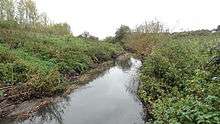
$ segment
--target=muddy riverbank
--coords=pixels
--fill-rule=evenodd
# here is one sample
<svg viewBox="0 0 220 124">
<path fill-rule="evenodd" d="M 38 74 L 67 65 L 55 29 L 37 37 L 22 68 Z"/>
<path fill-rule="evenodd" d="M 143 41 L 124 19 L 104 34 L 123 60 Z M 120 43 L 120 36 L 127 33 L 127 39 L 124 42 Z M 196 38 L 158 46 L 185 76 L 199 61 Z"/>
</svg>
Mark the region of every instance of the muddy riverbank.
<svg viewBox="0 0 220 124">
<path fill-rule="evenodd" d="M 124 54 L 119 56 L 113 61 L 108 61 L 103 63 L 96 66 L 96 68 L 90 70 L 84 74 L 79 76 L 75 81 L 75 82 L 68 86 L 67 90 L 62 95 L 51 97 L 45 97 L 37 99 L 25 100 L 21 102 L 19 101 L 17 102 L 13 100 L 7 99 L 1 101 L 0 109 L 0 113 L 2 118 L 1 120 L 9 119 L 15 119 L 22 120 L 26 119 L 30 117 L 35 113 L 51 104 L 58 102 L 75 90 L 84 85 L 95 78 L 101 73 L 109 68 L 114 65 L 114 61 L 121 61 L 126 60 L 128 59 L 130 55 L 128 54 Z"/>
<path fill-rule="evenodd" d="M 84 85 L 76 89 L 68 95 L 59 99 L 55 102 L 50 104 L 46 107 L 42 108 L 33 114 L 30 118 L 22 120 L 8 120 L 2 121 L 2 123 L 13 124 L 69 124 L 75 123 L 78 124 L 87 124 L 85 123 L 94 124 L 144 124 L 144 115 L 142 103 L 139 100 L 136 95 L 138 87 L 139 81 L 139 75 L 138 71 L 141 66 L 141 62 L 138 60 L 132 58 L 127 61 L 118 61 L 112 66 L 105 71 L 104 71 Z"/>
</svg>

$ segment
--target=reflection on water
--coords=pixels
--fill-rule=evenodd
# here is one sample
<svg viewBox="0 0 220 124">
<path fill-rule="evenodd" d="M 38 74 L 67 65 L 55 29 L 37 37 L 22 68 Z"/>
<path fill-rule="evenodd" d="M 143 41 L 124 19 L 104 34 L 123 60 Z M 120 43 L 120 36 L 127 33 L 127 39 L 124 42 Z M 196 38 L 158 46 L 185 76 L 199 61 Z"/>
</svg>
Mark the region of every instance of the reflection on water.
<svg viewBox="0 0 220 124">
<path fill-rule="evenodd" d="M 124 71 L 126 71 L 130 69 L 131 68 L 133 59 L 132 58 L 132 62 L 129 58 L 127 59 L 123 59 L 119 61 L 115 61 L 115 65 L 118 65 L 116 66 Z"/>
<path fill-rule="evenodd" d="M 63 97 L 63 101 L 56 104 L 53 104 L 47 107 L 42 109 L 43 110 L 38 111 L 34 117 L 30 118 L 29 122 L 34 123 L 36 123 L 43 124 L 47 122 L 48 123 L 50 123 L 54 121 L 58 123 L 59 124 L 63 124 L 63 115 L 65 111 L 66 108 L 69 108 L 67 107 L 71 105 L 69 103 L 70 99 L 69 97 L 65 97 L 64 99 Z M 37 119 L 37 123 L 36 121 Z"/>
<path fill-rule="evenodd" d="M 124 61 L 116 62 L 115 66 L 106 71 L 88 84 L 76 90 L 61 102 L 52 105 L 38 112 L 37 112 L 35 116 L 27 120 L 20 122 L 17 121 L 7 122 L 7 124 L 14 124 L 18 123 L 25 124 L 144 124 L 143 118 L 143 114 L 142 105 L 136 96 L 136 92 L 138 87 L 138 70 L 142 63 L 138 60 L 132 58 L 128 61 Z"/>
</svg>

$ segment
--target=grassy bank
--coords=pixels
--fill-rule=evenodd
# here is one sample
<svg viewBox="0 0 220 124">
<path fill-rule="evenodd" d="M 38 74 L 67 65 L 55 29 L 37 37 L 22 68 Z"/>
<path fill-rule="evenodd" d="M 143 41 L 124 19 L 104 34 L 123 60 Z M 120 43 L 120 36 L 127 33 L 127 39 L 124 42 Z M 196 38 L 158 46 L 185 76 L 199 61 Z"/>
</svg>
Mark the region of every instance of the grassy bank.
<svg viewBox="0 0 220 124">
<path fill-rule="evenodd" d="M 119 54 L 123 51 L 120 46 L 108 43 L 86 39 L 87 38 L 77 38 L 70 35 L 58 35 L 38 33 L 29 31 L 16 29 L 0 28 L 0 89 L 0 95 L 4 96 L 15 95 L 2 88 L 12 86 L 21 87 L 25 91 L 19 90 L 19 92 L 30 91 L 35 93 L 36 95 L 39 94 L 39 96 L 50 95 L 63 92 L 69 83 L 74 83 L 74 81 L 78 76 L 95 67 L 99 64 L 106 61 L 110 60 L 114 57 Z"/>
<path fill-rule="evenodd" d="M 148 106 L 149 112 L 153 117 L 153 123 L 201 123 L 208 123 L 212 124 L 216 123 L 220 123 L 220 82 L 219 78 L 220 73 L 219 68 L 219 64 L 217 59 L 212 57 L 218 57 L 220 53 L 220 36 L 219 34 L 191 32 L 185 33 L 178 33 L 167 36 L 167 38 L 159 39 L 159 40 L 153 50 L 149 54 L 144 56 L 144 62 L 143 66 L 141 70 L 141 77 L 140 75 L 141 83 L 140 88 L 138 94 L 146 106 Z"/>
</svg>

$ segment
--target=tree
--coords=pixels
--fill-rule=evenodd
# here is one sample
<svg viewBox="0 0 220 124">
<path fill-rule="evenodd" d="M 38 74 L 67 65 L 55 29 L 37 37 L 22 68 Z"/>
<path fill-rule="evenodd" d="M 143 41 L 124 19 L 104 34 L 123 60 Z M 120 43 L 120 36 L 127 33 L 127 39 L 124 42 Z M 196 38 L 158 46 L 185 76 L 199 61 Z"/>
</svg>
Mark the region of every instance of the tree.
<svg viewBox="0 0 220 124">
<path fill-rule="evenodd" d="M 129 33 L 130 35 L 131 31 L 129 27 L 125 25 L 121 25 L 121 27 L 116 31 L 115 36 L 115 41 L 117 42 L 121 42 L 123 38 L 124 39 Z"/>
<path fill-rule="evenodd" d="M 5 18 L 5 1 L 7 0 L 0 0 L 0 20 L 4 20 Z"/>
<path fill-rule="evenodd" d="M 141 33 L 155 33 L 168 32 L 168 29 L 165 29 L 163 24 L 162 24 L 158 21 L 152 21 L 148 22 L 146 21 L 145 23 L 140 25 L 136 27 L 136 32 Z"/>
<path fill-rule="evenodd" d="M 114 37 L 110 36 L 106 37 L 103 41 L 105 42 L 109 42 L 113 43 L 114 41 Z"/>
<path fill-rule="evenodd" d="M 90 35 L 88 39 L 92 41 L 99 41 L 99 38 L 95 36 L 91 35 Z"/>
<path fill-rule="evenodd" d="M 41 13 L 39 17 L 39 19 L 40 23 L 44 26 L 48 26 L 49 24 L 49 19 L 46 13 Z"/>
<path fill-rule="evenodd" d="M 216 31 L 220 31 L 220 25 L 218 25 Z"/>
<path fill-rule="evenodd" d="M 23 24 L 25 21 L 25 1 L 23 0 L 19 0 L 17 3 L 17 19 L 20 24 Z"/>
<path fill-rule="evenodd" d="M 43 31 L 47 33 L 49 33 L 61 35 L 69 35 L 71 34 L 71 30 L 70 26 L 66 23 L 62 23 L 54 24 L 49 23 L 49 19 L 46 13 L 39 14 L 36 6 L 36 2 L 33 0 L 0 0 L 0 22 L 1 27 L 11 27 L 18 26 L 22 28 L 26 28 L 31 30 L 34 31 Z M 96 37 L 93 37 L 93 39 L 96 39 Z"/>
<path fill-rule="evenodd" d="M 78 37 L 83 38 L 89 38 L 90 34 L 88 31 L 84 31 L 83 33 L 78 36 Z"/>
<path fill-rule="evenodd" d="M 71 33 L 71 29 L 70 25 L 69 25 L 66 23 L 59 23 L 57 24 L 52 24 L 49 26 L 48 27 L 49 31 L 51 34 L 64 35 L 70 35 Z"/>
<path fill-rule="evenodd" d="M 14 20 L 15 14 L 15 7 L 14 0 L 1 0 L 0 3 L 0 19 L 3 20 L 10 20 L 10 21 Z"/>
<path fill-rule="evenodd" d="M 98 41 L 100 39 L 98 37 L 91 35 L 88 31 L 84 31 L 81 35 L 77 36 L 80 38 L 84 38 L 92 41 Z"/>
<path fill-rule="evenodd" d="M 14 20 L 15 18 L 14 19 L 15 15 L 15 9 L 14 0 L 3 0 L 6 2 L 2 4 L 5 4 L 6 18 L 8 20 Z"/>
<path fill-rule="evenodd" d="M 25 11 L 26 17 L 26 19 L 29 24 L 35 25 L 35 24 L 37 21 L 39 16 L 38 15 L 36 4 L 34 1 L 30 0 L 25 0 L 25 9 L 26 13 Z"/>
</svg>

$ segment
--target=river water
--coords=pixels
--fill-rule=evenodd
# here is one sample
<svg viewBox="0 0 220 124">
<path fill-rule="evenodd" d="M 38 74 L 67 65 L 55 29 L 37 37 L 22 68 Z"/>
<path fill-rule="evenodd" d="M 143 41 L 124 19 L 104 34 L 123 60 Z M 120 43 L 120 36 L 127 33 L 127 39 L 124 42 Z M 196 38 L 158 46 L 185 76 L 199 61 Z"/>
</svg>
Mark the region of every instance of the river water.
<svg viewBox="0 0 220 124">
<path fill-rule="evenodd" d="M 62 101 L 58 103 L 52 105 L 44 109 L 39 112 L 33 117 L 27 120 L 23 121 L 7 122 L 7 124 L 144 124 L 143 115 L 143 110 L 141 102 L 137 98 L 136 93 L 138 86 L 138 70 L 141 66 L 141 62 L 136 59 L 132 58 L 127 61 L 115 63 L 117 64 L 101 74 L 95 79 L 91 81 L 86 85 L 76 90 Z"/>
</svg>

